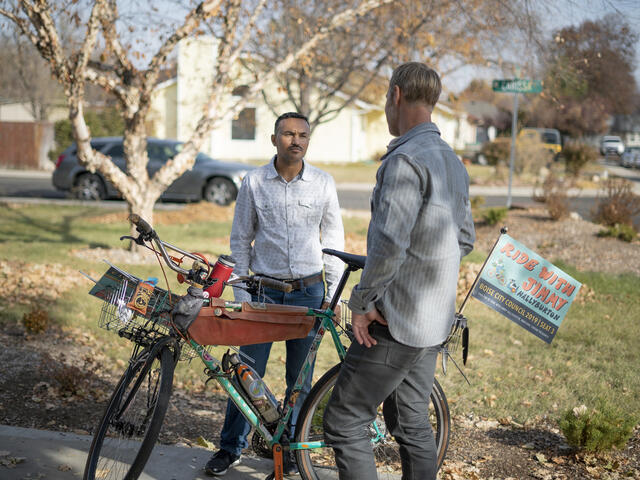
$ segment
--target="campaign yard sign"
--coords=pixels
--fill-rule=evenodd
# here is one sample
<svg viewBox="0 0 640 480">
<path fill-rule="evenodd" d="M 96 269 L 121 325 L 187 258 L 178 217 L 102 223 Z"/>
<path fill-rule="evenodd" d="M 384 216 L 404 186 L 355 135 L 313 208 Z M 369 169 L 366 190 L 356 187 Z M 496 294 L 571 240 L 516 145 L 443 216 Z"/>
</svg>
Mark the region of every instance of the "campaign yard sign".
<svg viewBox="0 0 640 480">
<path fill-rule="evenodd" d="M 577 296 L 581 283 L 506 234 L 502 234 L 479 275 L 472 293 L 474 297 L 546 342 L 551 343 L 572 302 Z"/>
</svg>

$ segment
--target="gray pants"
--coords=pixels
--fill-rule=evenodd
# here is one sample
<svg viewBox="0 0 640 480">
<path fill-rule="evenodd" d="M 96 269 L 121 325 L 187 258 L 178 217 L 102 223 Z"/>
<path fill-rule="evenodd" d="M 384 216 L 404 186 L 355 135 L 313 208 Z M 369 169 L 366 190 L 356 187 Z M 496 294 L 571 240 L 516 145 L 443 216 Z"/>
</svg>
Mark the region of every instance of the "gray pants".
<svg viewBox="0 0 640 480">
<path fill-rule="evenodd" d="M 372 480 L 377 478 L 375 462 L 370 441 L 367 434 L 367 427 L 377 415 L 377 407 L 383 402 L 383 412 L 387 428 L 399 444 L 402 464 L 402 480 L 435 480 L 437 471 L 437 450 L 433 432 L 429 420 L 428 410 L 439 346 L 420 348 L 410 347 L 397 342 L 391 336 L 387 327 L 374 323 L 369 328 L 370 334 L 377 340 L 377 344 L 368 349 L 354 341 L 349 349 L 324 415 L 324 431 L 326 443 L 334 449 L 340 480 Z"/>
</svg>

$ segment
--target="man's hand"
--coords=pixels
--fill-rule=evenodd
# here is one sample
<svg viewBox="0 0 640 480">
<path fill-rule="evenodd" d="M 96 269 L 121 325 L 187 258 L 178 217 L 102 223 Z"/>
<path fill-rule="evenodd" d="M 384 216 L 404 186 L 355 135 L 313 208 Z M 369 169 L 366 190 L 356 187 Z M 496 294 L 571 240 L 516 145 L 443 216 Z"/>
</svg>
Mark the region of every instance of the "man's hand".
<svg viewBox="0 0 640 480">
<path fill-rule="evenodd" d="M 369 333 L 368 330 L 369 324 L 375 321 L 383 325 L 387 325 L 387 323 L 376 308 L 375 308 L 364 315 L 352 313 L 352 329 L 355 337 L 359 344 L 363 345 L 368 348 L 378 343 Z"/>
<path fill-rule="evenodd" d="M 335 308 L 334 313 L 334 323 L 339 324 L 341 320 L 341 308 L 340 303 L 338 303 Z M 329 302 L 324 302 L 321 308 L 326 310 L 330 306 Z"/>
</svg>

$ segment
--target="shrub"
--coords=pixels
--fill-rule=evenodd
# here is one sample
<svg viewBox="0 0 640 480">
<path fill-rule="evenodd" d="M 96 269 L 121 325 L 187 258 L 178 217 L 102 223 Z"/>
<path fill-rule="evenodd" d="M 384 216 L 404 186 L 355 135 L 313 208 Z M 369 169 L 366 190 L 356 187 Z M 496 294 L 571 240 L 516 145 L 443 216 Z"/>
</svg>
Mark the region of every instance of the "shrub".
<svg viewBox="0 0 640 480">
<path fill-rule="evenodd" d="M 610 226 L 603 230 L 599 231 L 597 235 L 600 237 L 611 237 L 619 239 L 628 242 L 632 242 L 636 238 L 637 234 L 636 230 L 632 226 L 623 224 L 615 224 L 617 225 Z"/>
<path fill-rule="evenodd" d="M 598 195 L 598 203 L 596 204 L 594 217 L 596 222 L 606 226 L 625 225 L 632 226 L 634 216 L 640 213 L 640 197 L 634 194 L 632 190 L 632 183 L 624 179 L 609 178 L 604 182 Z"/>
<path fill-rule="evenodd" d="M 489 225 L 494 225 L 500 222 L 506 218 L 508 210 L 506 207 L 494 207 L 486 210 L 483 215 L 483 220 Z"/>
<path fill-rule="evenodd" d="M 49 319 L 47 311 L 40 309 L 36 308 L 28 312 L 23 315 L 23 324 L 27 332 L 35 334 L 44 332 L 48 328 Z"/>
<path fill-rule="evenodd" d="M 101 111 L 87 110 L 84 115 L 85 120 L 93 137 L 110 136 L 119 136 L 123 135 L 124 129 L 124 121 L 118 110 L 112 107 L 108 107 Z M 65 149 L 75 141 L 70 121 L 66 119 L 55 122 L 54 127 L 54 137 L 56 148 L 48 152 L 50 160 L 54 162 L 62 152 Z"/>
<path fill-rule="evenodd" d="M 545 179 L 542 185 L 542 195 L 534 197 L 536 200 L 544 202 L 550 216 L 554 220 L 559 220 L 565 217 L 569 214 L 569 205 L 567 192 L 567 188 L 562 180 L 552 173 L 550 173 Z"/>
<path fill-rule="evenodd" d="M 470 198 L 470 205 L 472 210 L 475 210 L 482 207 L 485 203 L 486 200 L 484 196 L 475 196 Z"/>
<path fill-rule="evenodd" d="M 635 419 L 626 413 L 618 411 L 615 407 L 600 400 L 598 407 L 589 411 L 585 405 L 569 409 L 559 421 L 560 427 L 567 440 L 568 444 L 576 448 L 585 450 L 589 452 L 597 452 L 609 450 L 613 447 L 623 447 L 631 436 L 635 423 Z"/>
<path fill-rule="evenodd" d="M 586 144 L 575 142 L 565 144 L 562 152 L 562 156 L 565 160 L 565 168 L 567 173 L 573 176 L 578 176 L 584 167 L 586 165 L 591 162 L 595 162 L 598 157 L 598 153 L 596 149 Z"/>
<path fill-rule="evenodd" d="M 523 138 L 518 138 L 516 144 L 516 159 L 514 168 L 515 174 L 521 174 L 525 173 L 537 175 L 541 169 L 552 163 L 553 155 L 541 142 L 531 138 L 525 137 Z"/>
<path fill-rule="evenodd" d="M 526 138 L 518 138 L 516 142 L 516 155 L 514 167 L 514 173 L 519 174 L 526 173 L 537 174 L 539 170 L 551 162 L 553 157 L 545 147 L 540 142 Z M 511 141 L 511 137 L 498 137 L 494 141 L 485 143 L 482 148 L 481 152 L 485 157 L 489 165 L 496 166 L 503 164 L 508 165 L 510 157 Z"/>
<path fill-rule="evenodd" d="M 510 138 L 506 137 L 498 137 L 493 141 L 485 143 L 480 151 L 485 157 L 489 165 L 494 166 L 504 162 L 508 163 L 510 152 Z"/>
<path fill-rule="evenodd" d="M 91 382 L 95 375 L 98 367 L 92 358 L 88 356 L 83 359 L 83 364 L 79 366 L 71 365 L 67 365 L 65 354 L 60 354 L 59 358 L 55 359 L 48 355 L 44 356 L 41 365 L 41 371 L 54 381 L 60 395 L 67 397 L 75 395 L 81 395 L 85 393 L 89 387 Z"/>
</svg>

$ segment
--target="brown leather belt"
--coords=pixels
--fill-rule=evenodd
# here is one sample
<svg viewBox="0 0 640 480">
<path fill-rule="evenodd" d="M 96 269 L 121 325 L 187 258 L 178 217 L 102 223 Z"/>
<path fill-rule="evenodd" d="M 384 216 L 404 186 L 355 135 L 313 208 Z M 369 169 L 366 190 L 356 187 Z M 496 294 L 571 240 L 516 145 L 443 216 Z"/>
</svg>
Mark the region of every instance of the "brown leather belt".
<svg viewBox="0 0 640 480">
<path fill-rule="evenodd" d="M 292 285 L 293 290 L 299 290 L 303 288 L 314 284 L 323 281 L 323 275 L 321 271 L 320 273 L 298 279 L 292 279 L 290 280 L 282 279 L 279 280 L 288 284 Z"/>
</svg>

